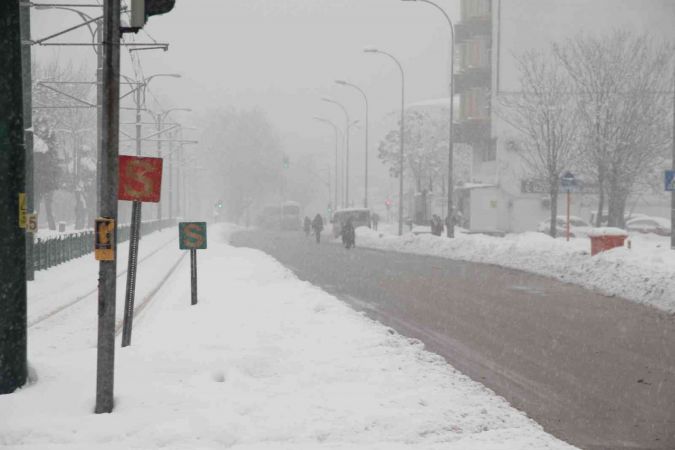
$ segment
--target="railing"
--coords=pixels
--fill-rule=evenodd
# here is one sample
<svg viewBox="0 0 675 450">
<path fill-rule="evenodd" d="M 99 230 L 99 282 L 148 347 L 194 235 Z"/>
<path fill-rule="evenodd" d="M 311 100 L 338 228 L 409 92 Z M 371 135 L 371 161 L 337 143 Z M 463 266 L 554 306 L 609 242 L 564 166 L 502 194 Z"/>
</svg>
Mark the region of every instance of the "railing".
<svg viewBox="0 0 675 450">
<path fill-rule="evenodd" d="M 44 239 L 37 239 L 33 246 L 33 255 L 34 271 L 45 270 L 57 265 L 90 253 L 94 250 L 94 230 L 88 230 L 81 232 L 71 233 L 55 237 Z M 152 221 L 143 222 L 141 228 L 141 236 L 176 225 L 176 219 L 163 219 L 160 221 L 156 220 Z M 130 225 L 120 225 L 117 230 L 117 235 L 118 243 L 129 240 L 130 230 Z"/>
</svg>

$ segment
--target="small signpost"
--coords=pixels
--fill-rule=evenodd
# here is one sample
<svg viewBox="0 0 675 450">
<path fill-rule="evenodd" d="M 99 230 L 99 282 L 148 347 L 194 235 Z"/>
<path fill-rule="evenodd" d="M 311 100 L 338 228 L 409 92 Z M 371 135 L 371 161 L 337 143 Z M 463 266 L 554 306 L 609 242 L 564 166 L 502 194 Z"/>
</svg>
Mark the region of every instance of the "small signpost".
<svg viewBox="0 0 675 450">
<path fill-rule="evenodd" d="M 25 230 L 26 226 L 27 203 L 26 194 L 22 192 L 23 193 L 19 193 L 19 227 Z"/>
<path fill-rule="evenodd" d="M 198 301 L 197 296 L 197 250 L 207 249 L 207 226 L 206 222 L 181 222 L 179 225 L 179 248 L 182 250 L 190 250 L 191 270 L 191 304 L 196 305 Z"/>
<path fill-rule="evenodd" d="M 562 176 L 560 182 L 561 187 L 566 194 L 566 206 L 567 204 L 566 213 L 566 240 L 569 241 L 570 239 L 570 220 L 571 198 L 571 192 L 577 185 L 577 181 L 574 175 L 570 171 L 566 171 Z"/>
<path fill-rule="evenodd" d="M 31 214 L 26 214 L 26 227 L 27 231 L 33 234 L 37 233 L 38 229 L 38 218 L 36 213 L 29 213 Z"/>
<path fill-rule="evenodd" d="M 122 155 L 118 157 L 119 169 L 118 200 L 133 201 L 129 245 L 129 254 L 122 340 L 122 347 L 130 346 L 131 340 L 137 267 L 141 220 L 141 208 L 142 202 L 159 202 L 161 197 L 162 159 L 158 158 Z"/>
<path fill-rule="evenodd" d="M 115 261 L 114 246 L 114 235 L 115 221 L 111 218 L 98 217 L 95 222 L 95 259 L 99 261 Z"/>
</svg>

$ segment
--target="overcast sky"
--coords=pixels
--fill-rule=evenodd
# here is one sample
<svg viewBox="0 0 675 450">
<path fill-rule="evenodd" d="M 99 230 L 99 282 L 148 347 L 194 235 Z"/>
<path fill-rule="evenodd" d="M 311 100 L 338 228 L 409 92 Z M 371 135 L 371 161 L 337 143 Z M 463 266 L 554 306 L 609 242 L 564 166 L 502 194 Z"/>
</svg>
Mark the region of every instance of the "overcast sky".
<svg viewBox="0 0 675 450">
<path fill-rule="evenodd" d="M 391 0 L 177 0 L 174 12 L 151 18 L 144 31 L 127 39 L 143 42 L 157 41 L 170 43 L 169 52 L 151 51 L 138 52 L 144 75 L 169 72 L 182 74 L 182 79 L 158 79 L 152 82 L 152 90 L 164 107 L 189 107 L 196 111 L 183 117 L 197 125 L 207 110 L 225 107 L 258 107 L 264 109 L 283 137 L 289 154 L 322 151 L 313 147 L 332 147 L 332 132 L 311 118 L 320 115 L 342 123 L 344 117 L 337 107 L 321 102 L 321 96 L 327 95 L 344 102 L 354 119 L 362 119 L 363 105 L 357 93 L 334 85 L 335 78 L 345 78 L 361 86 L 369 93 L 374 127 L 384 115 L 400 107 L 400 77 L 394 63 L 383 56 L 362 53 L 363 46 L 374 45 L 399 57 L 406 72 L 406 101 L 410 103 L 447 95 L 449 34 L 447 24 L 438 11 L 426 4 Z M 508 4 L 531 2 L 536 14 L 520 14 L 512 21 L 520 44 L 541 45 L 545 42 L 546 33 L 574 28 L 591 32 L 618 26 L 639 31 L 672 28 L 675 12 L 674 2 L 667 0 L 504 0 L 505 16 L 509 17 Z M 33 38 L 78 22 L 72 13 L 52 11 L 33 13 Z M 95 54 L 89 48 L 36 48 L 37 58 L 84 59 L 93 67 Z M 571 6 L 554 26 L 543 23 L 537 17 L 552 17 L 551 10 L 556 7 Z M 457 21 L 459 0 L 437 0 Z M 89 39 L 86 33 L 75 33 L 61 41 L 85 41 Z M 128 52 L 123 51 L 123 73 L 132 74 Z M 655 12 L 640 15 L 645 4 Z M 526 34 L 527 29 L 540 30 L 536 36 Z M 373 139 L 373 150 L 378 143 Z"/>
</svg>

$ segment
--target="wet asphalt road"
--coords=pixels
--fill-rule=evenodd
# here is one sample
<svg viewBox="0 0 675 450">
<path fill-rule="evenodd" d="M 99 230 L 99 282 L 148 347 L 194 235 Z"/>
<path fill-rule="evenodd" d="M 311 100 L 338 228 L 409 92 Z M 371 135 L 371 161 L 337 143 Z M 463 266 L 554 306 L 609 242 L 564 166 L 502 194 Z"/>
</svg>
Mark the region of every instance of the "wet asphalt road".
<svg viewBox="0 0 675 450">
<path fill-rule="evenodd" d="M 360 248 L 348 251 L 337 244 L 317 244 L 300 234 L 251 231 L 236 233 L 231 240 L 234 245 L 261 249 L 294 271 L 299 278 L 320 286 L 370 316 L 406 335 L 422 340 L 428 349 L 445 357 L 449 363 L 473 379 L 489 387 L 542 425 L 548 432 L 583 449 L 602 450 L 635 449 L 675 449 L 675 319 L 670 315 L 617 298 L 610 298 L 547 278 L 500 267 Z"/>
</svg>

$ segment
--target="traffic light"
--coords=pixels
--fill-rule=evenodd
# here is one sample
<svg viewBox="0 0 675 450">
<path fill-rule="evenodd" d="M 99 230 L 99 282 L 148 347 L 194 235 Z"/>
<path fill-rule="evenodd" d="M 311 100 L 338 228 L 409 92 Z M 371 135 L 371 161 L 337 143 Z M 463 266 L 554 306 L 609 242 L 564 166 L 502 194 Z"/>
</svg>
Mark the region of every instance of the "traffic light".
<svg viewBox="0 0 675 450">
<path fill-rule="evenodd" d="M 216 203 L 216 208 L 218 209 L 222 209 L 223 207 L 223 202 L 224 201 L 220 200 Z"/>
<path fill-rule="evenodd" d="M 290 160 L 288 156 L 284 156 L 283 159 L 283 165 L 284 169 L 288 169 L 290 165 Z"/>
<path fill-rule="evenodd" d="M 130 28 L 136 30 L 143 28 L 149 17 L 155 15 L 159 15 L 167 13 L 172 10 L 175 4 L 175 0 L 131 0 L 131 9 Z"/>
</svg>

